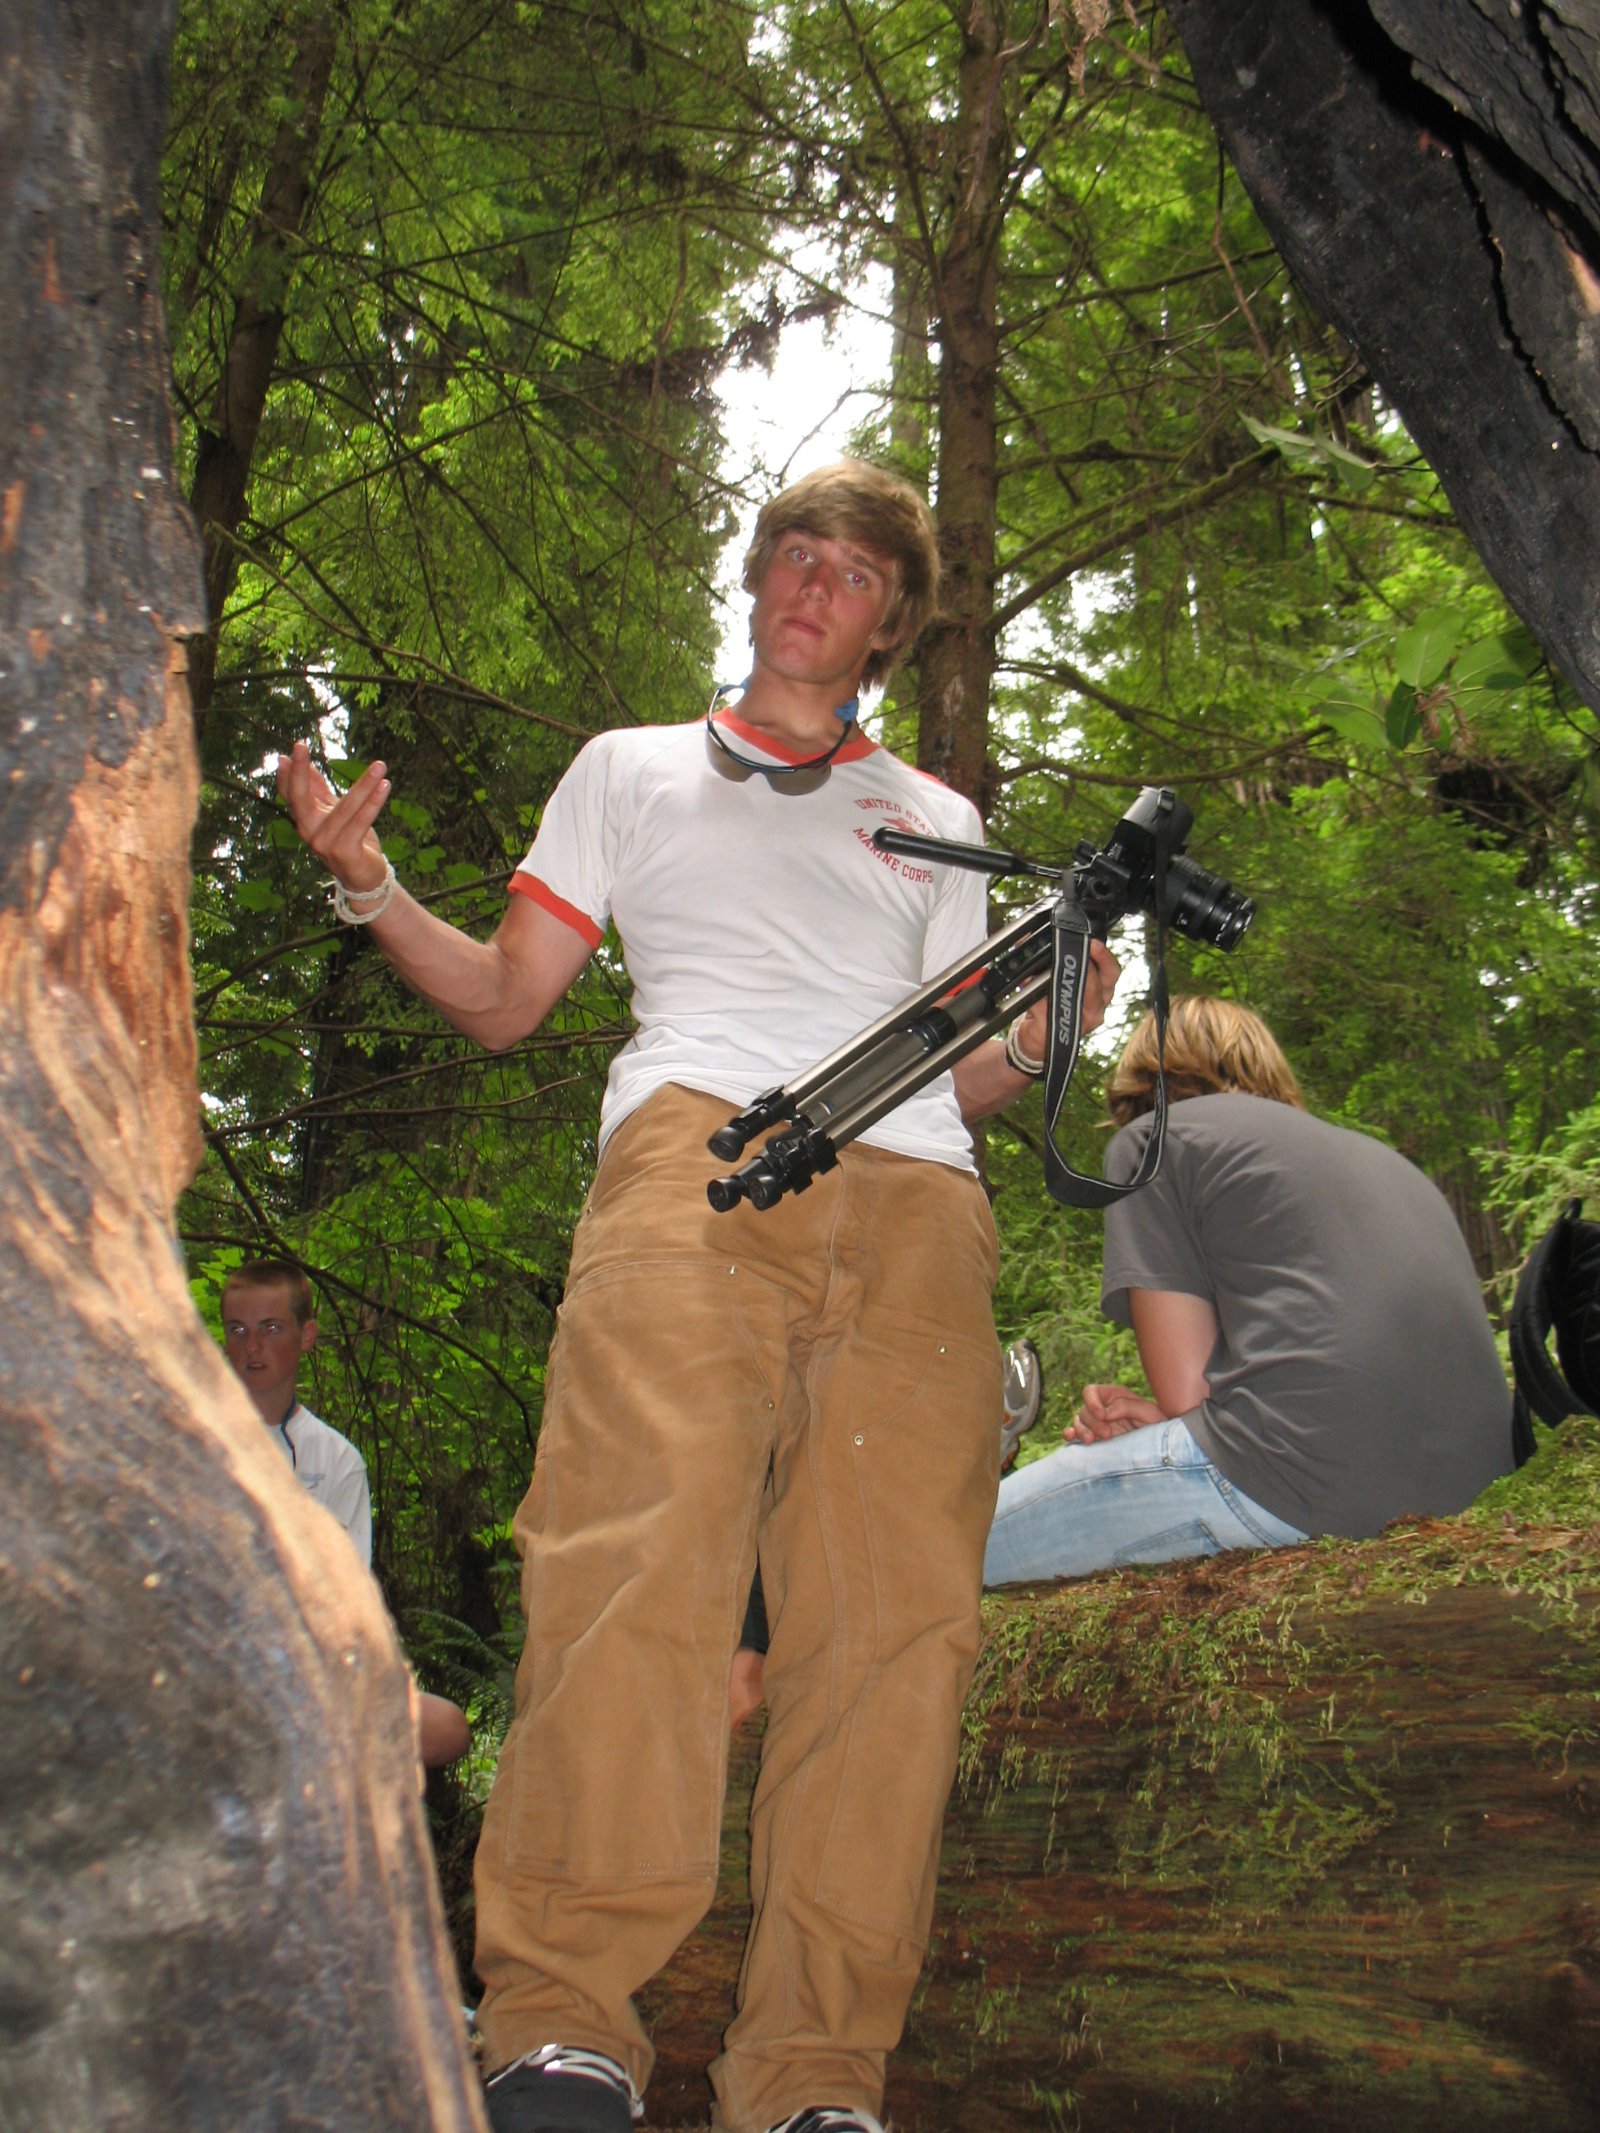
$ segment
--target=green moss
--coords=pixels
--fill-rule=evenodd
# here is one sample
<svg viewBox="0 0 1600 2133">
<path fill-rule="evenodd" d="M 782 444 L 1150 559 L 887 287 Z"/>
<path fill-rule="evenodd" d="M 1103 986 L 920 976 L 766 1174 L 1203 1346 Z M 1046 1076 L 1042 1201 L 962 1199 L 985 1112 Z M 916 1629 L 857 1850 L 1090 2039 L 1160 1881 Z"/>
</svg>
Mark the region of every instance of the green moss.
<svg viewBox="0 0 1600 2133">
<path fill-rule="evenodd" d="M 1536 1452 L 1527 1465 L 1490 1485 L 1462 1517 L 1466 1523 L 1480 1525 L 1506 1519 L 1521 1525 L 1569 1527 L 1600 1526 L 1600 1417 L 1574 1416 L 1556 1430 L 1535 1423 Z"/>
<path fill-rule="evenodd" d="M 1366 1542 L 1329 1541 L 1266 1554 L 1116 1573 L 987 1601 L 987 1639 L 969 1701 L 958 1783 L 963 1796 L 1004 1817 L 1008 1795 L 1024 1793 L 1047 1808 L 1046 1856 L 1051 1852 L 1058 1810 L 1107 1785 L 1105 1728 L 1114 1723 L 1121 1747 L 1102 1837 L 1118 1871 L 1161 1887 L 1208 1887 L 1217 1903 L 1280 1907 L 1328 1894 L 1341 1867 L 1378 1841 L 1395 1816 L 1392 1781 L 1397 1734 L 1354 1710 L 1347 1688 L 1370 1662 L 1363 1630 L 1393 1621 L 1397 1609 L 1441 1609 L 1446 1596 L 1487 1584 L 1522 1610 L 1519 1619 L 1562 1627 L 1536 1693 L 1511 1704 L 1496 1721 L 1547 1772 L 1596 1738 L 1600 1503 L 1600 1421 L 1582 1419 L 1545 1433 L 1535 1458 L 1456 1519 L 1410 1521 Z M 1439 1620 L 1441 1642 L 1459 1633 Z"/>
</svg>

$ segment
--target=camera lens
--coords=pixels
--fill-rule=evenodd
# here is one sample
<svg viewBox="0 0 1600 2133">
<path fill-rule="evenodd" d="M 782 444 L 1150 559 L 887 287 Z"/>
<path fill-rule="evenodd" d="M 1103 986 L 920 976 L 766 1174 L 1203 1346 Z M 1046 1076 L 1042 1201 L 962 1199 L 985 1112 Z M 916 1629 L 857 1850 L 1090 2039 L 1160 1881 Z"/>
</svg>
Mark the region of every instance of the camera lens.
<svg viewBox="0 0 1600 2133">
<path fill-rule="evenodd" d="M 1253 900 L 1233 890 L 1229 882 L 1180 855 L 1169 862 L 1166 878 L 1166 923 L 1176 931 L 1229 952 L 1240 942 L 1254 915 Z"/>
</svg>

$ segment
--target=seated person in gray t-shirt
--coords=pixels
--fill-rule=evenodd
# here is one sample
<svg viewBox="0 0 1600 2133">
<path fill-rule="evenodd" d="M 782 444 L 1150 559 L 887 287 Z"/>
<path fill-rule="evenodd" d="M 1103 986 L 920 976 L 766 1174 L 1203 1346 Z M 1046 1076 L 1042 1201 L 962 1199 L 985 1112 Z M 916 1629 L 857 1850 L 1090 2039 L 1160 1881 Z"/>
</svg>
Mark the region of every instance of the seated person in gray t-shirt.
<svg viewBox="0 0 1600 2133">
<path fill-rule="evenodd" d="M 1107 1210 L 1102 1299 L 1107 1316 L 1132 1327 L 1154 1399 L 1115 1385 L 1089 1385 L 1063 1448 L 1005 1477 L 985 1559 L 985 1583 L 1001 1584 L 1298 1541 L 1314 1534 L 1369 1536 L 1402 1514 L 1454 1514 L 1512 1464 L 1508 1391 L 1465 1240 L 1442 1194 L 1409 1162 L 1377 1139 L 1311 1117 L 1289 1064 L 1259 1016 L 1226 1000 L 1194 995 L 1174 1002 L 1166 1044 L 1170 1113 L 1160 1176 Z M 1114 1071 L 1107 1095 L 1119 1131 L 1107 1151 L 1106 1176 L 1120 1182 L 1134 1173 L 1151 1127 L 1156 1081 L 1156 1034 L 1146 1015 Z"/>
</svg>

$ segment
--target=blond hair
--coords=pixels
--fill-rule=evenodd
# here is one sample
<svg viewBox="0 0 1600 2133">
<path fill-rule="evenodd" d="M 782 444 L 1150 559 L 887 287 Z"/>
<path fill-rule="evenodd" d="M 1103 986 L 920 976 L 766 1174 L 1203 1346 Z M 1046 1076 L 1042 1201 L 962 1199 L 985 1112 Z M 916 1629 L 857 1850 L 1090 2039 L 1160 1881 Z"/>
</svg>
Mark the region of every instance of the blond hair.
<svg viewBox="0 0 1600 2133">
<path fill-rule="evenodd" d="M 744 564 L 743 589 L 755 595 L 779 540 L 787 532 L 800 528 L 822 539 L 851 540 L 884 556 L 892 565 L 892 591 L 884 622 L 891 641 L 872 651 L 862 674 L 863 686 L 878 687 L 916 640 L 936 609 L 940 566 L 933 516 L 922 494 L 901 476 L 866 462 L 847 458 L 802 477 L 768 501 L 760 513 Z"/>
<path fill-rule="evenodd" d="M 1213 996 L 1185 995 L 1172 1000 L 1167 1028 L 1164 1067 L 1169 1102 L 1210 1093 L 1248 1093 L 1304 1109 L 1304 1098 L 1291 1066 L 1265 1022 L 1251 1010 L 1235 1002 Z M 1107 1103 L 1113 1122 L 1120 1127 L 1155 1108 L 1158 1059 L 1155 1014 L 1147 1013 L 1133 1032 L 1107 1084 Z"/>
</svg>

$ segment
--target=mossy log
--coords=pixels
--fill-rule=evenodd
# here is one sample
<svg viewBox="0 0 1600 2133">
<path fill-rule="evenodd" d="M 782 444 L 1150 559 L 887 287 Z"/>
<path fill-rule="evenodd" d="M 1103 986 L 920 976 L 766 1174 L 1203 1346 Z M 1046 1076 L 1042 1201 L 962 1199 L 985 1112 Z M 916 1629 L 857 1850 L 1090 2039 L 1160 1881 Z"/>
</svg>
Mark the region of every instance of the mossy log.
<svg viewBox="0 0 1600 2133">
<path fill-rule="evenodd" d="M 1600 2119 L 1600 1621 L 1600 1424 L 1574 1421 L 1462 1519 L 1402 1524 L 1380 1538 L 1115 1574 L 994 1597 L 947 1834 L 935 1939 L 889 2084 L 888 2109 L 900 2133 L 1007 2133 L 1010 2128 L 1164 2129 L 1338 2127 L 1344 2133 L 1577 2132 Z M 661 2059 L 649 2102 L 656 2125 L 704 2123 L 703 2069 L 730 2005 L 743 1927 L 744 1821 L 755 1757 L 753 1742 L 737 1754 L 729 1804 L 726 1891 L 711 1919 L 649 1995 Z"/>
</svg>

